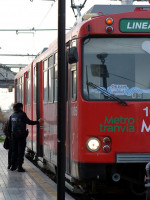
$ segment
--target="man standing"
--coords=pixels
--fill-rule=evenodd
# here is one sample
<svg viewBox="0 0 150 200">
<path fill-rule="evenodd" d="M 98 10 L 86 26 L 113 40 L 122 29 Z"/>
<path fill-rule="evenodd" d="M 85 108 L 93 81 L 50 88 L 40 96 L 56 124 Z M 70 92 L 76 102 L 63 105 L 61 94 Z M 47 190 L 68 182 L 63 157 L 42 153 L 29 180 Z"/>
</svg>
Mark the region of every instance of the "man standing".
<svg viewBox="0 0 150 200">
<path fill-rule="evenodd" d="M 17 169 L 18 166 L 18 172 L 25 172 L 25 171 L 22 166 L 24 161 L 24 157 L 26 144 L 26 139 L 28 135 L 26 128 L 26 124 L 33 125 L 35 125 L 39 123 L 39 121 L 33 121 L 28 118 L 25 112 L 23 112 L 23 104 L 21 103 L 15 103 L 13 107 L 14 113 L 10 116 L 9 123 L 10 130 L 11 134 L 11 146 L 12 150 L 11 161 L 11 170 L 13 171 Z"/>
</svg>

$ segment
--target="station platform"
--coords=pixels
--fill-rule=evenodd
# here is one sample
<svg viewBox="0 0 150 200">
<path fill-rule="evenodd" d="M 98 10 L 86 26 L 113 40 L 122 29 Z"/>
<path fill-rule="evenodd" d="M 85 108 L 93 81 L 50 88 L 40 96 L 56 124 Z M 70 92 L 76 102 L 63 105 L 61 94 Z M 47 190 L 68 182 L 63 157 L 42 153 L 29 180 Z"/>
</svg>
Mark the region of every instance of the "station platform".
<svg viewBox="0 0 150 200">
<path fill-rule="evenodd" d="M 57 194 L 56 189 L 57 191 L 57 185 L 48 177 L 28 160 L 25 157 L 25 163 L 24 161 L 23 167 L 25 168 L 26 172 L 22 172 L 12 171 L 7 169 L 8 163 L 8 154 L 7 150 L 4 149 L 2 143 L 0 143 L 0 200 L 57 200 Z M 65 198 L 67 200 L 74 200 L 71 196 L 66 193 Z"/>
</svg>

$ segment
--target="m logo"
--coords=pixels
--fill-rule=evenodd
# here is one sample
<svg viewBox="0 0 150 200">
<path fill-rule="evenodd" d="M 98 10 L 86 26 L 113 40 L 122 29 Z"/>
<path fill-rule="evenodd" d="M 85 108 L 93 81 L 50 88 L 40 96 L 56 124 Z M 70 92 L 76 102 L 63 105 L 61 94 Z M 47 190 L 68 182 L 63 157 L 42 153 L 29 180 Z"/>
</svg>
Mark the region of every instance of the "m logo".
<svg viewBox="0 0 150 200">
<path fill-rule="evenodd" d="M 141 132 L 144 132 L 145 129 L 146 132 L 150 132 L 150 124 L 148 127 L 146 124 L 144 120 L 143 119 L 142 125 Z"/>
</svg>

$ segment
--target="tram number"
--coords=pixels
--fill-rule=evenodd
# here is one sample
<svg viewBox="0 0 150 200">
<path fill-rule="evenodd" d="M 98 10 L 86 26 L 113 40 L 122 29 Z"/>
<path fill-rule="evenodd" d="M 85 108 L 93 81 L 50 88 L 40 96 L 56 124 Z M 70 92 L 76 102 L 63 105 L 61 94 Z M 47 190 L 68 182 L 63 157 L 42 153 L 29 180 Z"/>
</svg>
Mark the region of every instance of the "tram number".
<svg viewBox="0 0 150 200">
<path fill-rule="evenodd" d="M 147 107 L 143 109 L 146 113 L 146 117 L 150 116 L 149 115 L 149 108 Z"/>
</svg>

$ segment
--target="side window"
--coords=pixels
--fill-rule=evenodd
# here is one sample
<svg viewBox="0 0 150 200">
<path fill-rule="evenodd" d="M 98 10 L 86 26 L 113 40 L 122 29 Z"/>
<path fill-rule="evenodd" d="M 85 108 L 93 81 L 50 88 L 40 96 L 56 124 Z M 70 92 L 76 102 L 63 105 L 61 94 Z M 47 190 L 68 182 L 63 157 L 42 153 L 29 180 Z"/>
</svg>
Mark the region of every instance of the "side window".
<svg viewBox="0 0 150 200">
<path fill-rule="evenodd" d="M 28 105 L 30 105 L 31 101 L 31 74 L 32 73 L 28 72 Z"/>
<path fill-rule="evenodd" d="M 18 79 L 17 80 L 17 84 L 16 89 L 17 87 L 17 102 L 19 102 L 23 103 L 24 99 L 24 90 L 23 85 L 24 87 L 23 77 L 22 77 Z"/>
<path fill-rule="evenodd" d="M 30 72 L 26 72 L 25 75 L 25 103 L 26 105 L 30 105 L 31 101 L 31 81 Z"/>
<path fill-rule="evenodd" d="M 35 76 L 37 76 L 36 69 L 36 65 L 34 68 L 34 81 L 33 79 L 34 83 L 33 82 L 34 86 L 34 103 L 36 103 L 36 86 L 37 82 L 36 84 L 37 79 L 36 81 L 37 77 Z"/>
<path fill-rule="evenodd" d="M 20 79 L 20 102 L 23 103 L 24 103 L 24 81 L 22 76 Z"/>
<path fill-rule="evenodd" d="M 54 60 L 52 55 L 49 59 L 49 102 L 52 103 L 53 103 L 54 91 L 53 87 L 54 89 Z"/>
<path fill-rule="evenodd" d="M 46 102 L 44 103 L 48 102 L 48 60 L 45 60 L 43 64 L 43 88 L 44 86 L 43 91 L 43 102 Z"/>
<path fill-rule="evenodd" d="M 76 64 L 72 66 L 72 72 L 71 70 L 72 78 L 72 93 L 71 91 L 72 97 L 72 101 L 76 101 L 77 99 L 77 75 Z"/>
<path fill-rule="evenodd" d="M 71 85 L 72 83 L 71 90 L 71 95 L 72 101 L 76 101 L 77 99 L 77 64 L 75 63 L 76 64 L 72 64 L 71 67 Z M 72 47 L 77 47 L 77 40 L 73 40 L 72 43 Z"/>
<path fill-rule="evenodd" d="M 25 103 L 26 105 L 30 105 L 31 101 L 31 81 L 30 72 L 26 72 L 25 75 Z"/>
<path fill-rule="evenodd" d="M 19 87 L 20 83 L 20 79 L 17 79 L 17 83 L 16 87 L 17 91 L 17 102 L 21 101 L 20 100 L 20 85 Z"/>
<path fill-rule="evenodd" d="M 57 102 L 58 98 L 58 55 L 59 54 L 55 53 L 54 58 L 54 64 L 55 74 L 54 81 L 55 79 L 54 84 L 54 89 L 55 87 L 54 92 L 54 101 Z"/>
<path fill-rule="evenodd" d="M 28 92 L 27 81 L 27 71 L 25 74 L 25 105 L 27 105 L 28 96 Z"/>
</svg>

